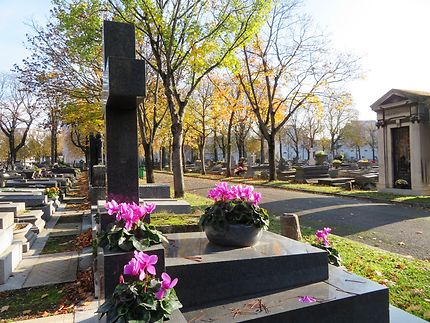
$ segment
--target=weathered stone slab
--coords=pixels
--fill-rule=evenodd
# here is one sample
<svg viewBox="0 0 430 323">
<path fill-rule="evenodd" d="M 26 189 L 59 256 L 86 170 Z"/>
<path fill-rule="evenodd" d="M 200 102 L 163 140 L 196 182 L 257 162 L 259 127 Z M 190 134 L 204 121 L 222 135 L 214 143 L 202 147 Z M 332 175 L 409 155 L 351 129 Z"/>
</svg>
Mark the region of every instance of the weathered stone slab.
<svg viewBox="0 0 430 323">
<path fill-rule="evenodd" d="M 139 196 L 141 199 L 145 199 L 149 198 L 154 199 L 166 199 L 170 198 L 170 186 L 167 184 L 157 184 L 153 183 L 149 184 L 150 183 L 147 184 L 139 185 Z"/>
<path fill-rule="evenodd" d="M 285 289 L 321 281 L 328 278 L 327 256 L 325 252 L 309 245 L 292 240 L 270 232 L 264 232 L 259 243 L 252 247 L 244 248 L 228 248 L 215 245 L 209 242 L 203 232 L 167 234 L 169 245 L 165 245 L 166 251 L 166 268 L 169 275 L 179 278 L 180 283 L 175 289 L 185 309 L 202 306 L 212 302 L 221 301 L 226 298 L 239 297 L 259 292 L 268 292 L 281 289 Z"/>
<path fill-rule="evenodd" d="M 152 199 L 146 198 L 148 199 L 141 200 L 141 203 L 145 201 L 146 202 L 150 202 L 155 204 L 156 206 L 154 213 L 161 212 L 169 212 L 177 214 L 187 214 L 191 213 L 191 207 L 189 203 L 185 200 L 175 199 Z"/>
<path fill-rule="evenodd" d="M 67 282 L 71 282 L 76 280 L 76 275 L 78 263 L 78 254 L 75 252 L 64 252 L 66 253 L 45 255 L 39 256 L 38 262 L 34 266 L 23 285 L 23 288 L 40 286 L 45 285 L 57 284 Z"/>
<path fill-rule="evenodd" d="M 0 194 L 3 195 L 43 195 L 45 191 L 44 189 L 30 188 L 7 188 L 0 190 Z"/>
<path fill-rule="evenodd" d="M 6 187 L 11 187 L 18 188 L 16 187 L 23 188 L 43 188 L 56 187 L 58 186 L 56 181 L 52 181 L 52 178 L 51 181 L 37 180 L 38 181 L 32 180 L 11 180 L 6 183 Z"/>
<path fill-rule="evenodd" d="M 106 187 L 95 187 L 91 186 L 89 190 L 91 205 L 97 205 L 97 202 L 100 200 L 106 200 Z"/>
<path fill-rule="evenodd" d="M 21 242 L 14 242 L 2 253 L 0 253 L 0 284 L 4 284 L 22 259 L 22 246 Z"/>
<path fill-rule="evenodd" d="M 3 230 L 13 225 L 14 223 L 14 213 L 12 212 L 2 212 L 0 209 L 0 230 Z"/>
<path fill-rule="evenodd" d="M 184 308 L 183 313 L 188 322 L 242 322 L 246 321 L 259 322 L 295 322 L 318 323 L 348 322 L 385 323 L 390 323 L 389 312 L 388 288 L 361 277 L 354 275 L 336 267 L 330 266 L 330 276 L 328 280 L 289 290 L 277 291 L 268 295 L 261 293 L 253 294 L 241 299 L 226 299 L 220 304 L 214 304 L 199 310 L 188 311 Z M 303 303 L 299 301 L 299 296 L 314 296 L 318 302 L 310 303 Z M 259 307 L 259 298 L 266 307 L 267 311 Z M 278 270 L 284 272 L 283 267 Z M 264 272 L 264 268 L 260 269 Z"/>
<path fill-rule="evenodd" d="M 13 212 L 14 214 L 14 216 L 16 216 L 20 213 L 24 212 L 25 210 L 25 203 L 21 202 L 1 202 L 0 200 L 0 212 L 4 211 L 5 212 Z"/>
<path fill-rule="evenodd" d="M 7 250 L 11 244 L 13 240 L 13 229 L 14 225 L 13 224 L 8 227 L 0 230 L 0 254 L 1 254 Z"/>
<path fill-rule="evenodd" d="M 33 207 L 30 209 L 35 210 L 39 210 L 43 212 L 42 219 L 47 222 L 55 212 L 56 209 L 53 202 L 52 201 L 48 201 L 45 205 Z"/>
<path fill-rule="evenodd" d="M 307 179 L 314 178 L 318 178 L 329 177 L 328 170 L 329 166 L 323 165 L 317 165 L 315 166 L 296 166 L 295 181 L 302 183 L 302 182 L 306 182 Z"/>
<path fill-rule="evenodd" d="M 26 207 L 44 205 L 47 203 L 47 199 L 46 195 L 0 195 L 0 201 L 11 202 L 24 202 Z"/>
</svg>

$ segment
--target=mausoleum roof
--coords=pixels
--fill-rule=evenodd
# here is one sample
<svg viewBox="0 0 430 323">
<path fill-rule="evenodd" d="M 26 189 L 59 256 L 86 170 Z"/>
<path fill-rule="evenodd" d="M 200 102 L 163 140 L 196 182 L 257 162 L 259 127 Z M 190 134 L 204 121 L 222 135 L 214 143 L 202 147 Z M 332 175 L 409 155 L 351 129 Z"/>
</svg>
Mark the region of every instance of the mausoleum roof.
<svg viewBox="0 0 430 323">
<path fill-rule="evenodd" d="M 387 108 L 415 103 L 420 103 L 430 101 L 430 92 L 412 90 L 398 89 L 392 89 L 389 91 L 376 101 L 370 106 L 374 112 L 384 108 Z"/>
</svg>

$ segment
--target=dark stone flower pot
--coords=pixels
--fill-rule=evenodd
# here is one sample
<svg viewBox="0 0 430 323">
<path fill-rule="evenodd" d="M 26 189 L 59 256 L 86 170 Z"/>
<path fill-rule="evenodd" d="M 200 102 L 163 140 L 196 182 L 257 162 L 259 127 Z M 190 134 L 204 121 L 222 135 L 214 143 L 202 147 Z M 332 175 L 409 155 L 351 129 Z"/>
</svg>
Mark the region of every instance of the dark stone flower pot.
<svg viewBox="0 0 430 323">
<path fill-rule="evenodd" d="M 205 225 L 204 231 L 209 241 L 215 244 L 224 246 L 237 247 L 247 247 L 251 246 L 255 244 L 260 240 L 262 233 L 263 229 L 251 225 L 235 224 L 230 224 L 225 230 L 221 230 L 217 229 L 210 225 Z"/>
</svg>

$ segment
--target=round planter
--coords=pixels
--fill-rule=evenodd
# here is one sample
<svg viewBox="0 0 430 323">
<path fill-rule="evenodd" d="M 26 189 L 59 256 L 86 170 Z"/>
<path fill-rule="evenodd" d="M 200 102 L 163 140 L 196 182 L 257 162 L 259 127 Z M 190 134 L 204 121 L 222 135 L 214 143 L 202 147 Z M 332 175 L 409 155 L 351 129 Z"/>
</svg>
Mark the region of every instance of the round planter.
<svg viewBox="0 0 430 323">
<path fill-rule="evenodd" d="M 230 224 L 226 229 L 221 231 L 217 230 L 213 227 L 211 225 L 207 225 L 204 227 L 204 231 L 209 241 L 215 244 L 223 246 L 236 247 L 248 247 L 252 246 L 257 243 L 260 239 L 262 234 L 263 229 L 251 225 L 235 224 Z"/>
<path fill-rule="evenodd" d="M 32 227 L 32 224 L 30 223 L 23 222 L 19 223 L 16 223 L 13 232 L 14 239 L 26 239 L 26 237 L 25 237 Z M 20 229 L 15 229 L 18 227 L 20 227 Z"/>
</svg>

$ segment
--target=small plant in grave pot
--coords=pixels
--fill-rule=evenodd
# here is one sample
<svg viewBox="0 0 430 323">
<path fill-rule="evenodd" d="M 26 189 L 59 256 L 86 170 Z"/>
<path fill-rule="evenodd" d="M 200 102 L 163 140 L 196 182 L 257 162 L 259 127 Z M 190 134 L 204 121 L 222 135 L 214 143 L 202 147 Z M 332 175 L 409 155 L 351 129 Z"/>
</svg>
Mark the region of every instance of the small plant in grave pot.
<svg viewBox="0 0 430 323">
<path fill-rule="evenodd" d="M 327 160 L 327 156 L 329 156 L 323 151 L 317 151 L 316 153 L 315 151 L 315 156 L 316 164 L 319 165 L 323 165 L 326 160 Z"/>
<path fill-rule="evenodd" d="M 47 197 L 51 199 L 55 199 L 59 197 L 60 193 L 61 193 L 59 188 L 57 187 L 50 187 L 45 189 L 45 195 L 47 195 Z"/>
<path fill-rule="evenodd" d="M 100 306 L 97 312 L 102 313 L 102 317 L 106 314 L 108 323 L 121 322 L 163 322 L 168 321 L 174 311 L 182 307 L 176 295 L 174 288 L 178 282 L 177 278 L 173 279 L 166 273 L 161 273 L 161 280 L 155 277 L 156 273 L 155 266 L 158 260 L 157 255 L 149 255 L 142 252 L 134 251 L 134 257 L 124 267 L 123 273 L 125 277 L 121 275 L 119 281 L 111 297 L 108 298 L 105 303 Z"/>
<path fill-rule="evenodd" d="M 266 210 L 258 205 L 261 200 L 261 193 L 255 192 L 253 186 L 246 186 L 238 185 L 229 187 L 227 183 L 221 182 L 213 189 L 209 191 L 208 197 L 214 199 L 214 204 L 206 209 L 200 220 L 200 224 L 203 228 L 209 241 L 215 244 L 226 246 L 239 247 L 244 247 L 251 246 L 258 242 L 262 234 L 262 231 L 267 229 L 269 225 L 269 216 Z"/>
<path fill-rule="evenodd" d="M 397 179 L 394 184 L 395 188 L 404 189 L 410 188 L 409 187 L 409 185 L 408 181 L 407 181 L 403 179 Z"/>
<path fill-rule="evenodd" d="M 329 264 L 339 267 L 342 266 L 342 261 L 339 253 L 338 250 L 333 247 L 330 242 L 328 238 L 328 236 L 331 232 L 331 228 L 327 227 L 321 230 L 317 230 L 315 233 L 315 241 L 312 245 L 327 252 L 328 260 Z"/>
<path fill-rule="evenodd" d="M 109 215 L 115 216 L 116 220 L 113 226 L 107 232 L 103 232 L 99 235 L 98 240 L 99 246 L 108 248 L 108 250 L 115 251 L 128 251 L 137 250 L 142 251 L 151 246 L 166 240 L 162 233 L 156 230 L 154 226 L 144 222 L 145 217 L 153 212 L 156 204 L 144 202 L 142 206 L 135 203 L 117 203 L 114 199 L 104 205 Z"/>
<path fill-rule="evenodd" d="M 341 160 L 335 159 L 332 161 L 332 166 L 336 169 L 337 169 L 341 166 L 342 162 Z"/>
<path fill-rule="evenodd" d="M 357 163 L 360 168 L 365 168 L 370 166 L 370 163 L 368 159 L 359 159 Z"/>
</svg>

